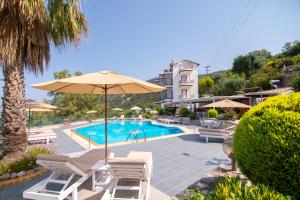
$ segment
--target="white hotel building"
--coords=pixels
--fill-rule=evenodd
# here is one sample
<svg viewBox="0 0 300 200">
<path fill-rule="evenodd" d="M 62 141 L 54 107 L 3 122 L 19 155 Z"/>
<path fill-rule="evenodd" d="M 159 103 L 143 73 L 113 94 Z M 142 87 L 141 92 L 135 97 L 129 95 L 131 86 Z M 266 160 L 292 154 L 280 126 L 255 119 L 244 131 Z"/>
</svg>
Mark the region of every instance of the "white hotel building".
<svg viewBox="0 0 300 200">
<path fill-rule="evenodd" d="M 189 60 L 182 60 L 178 62 L 171 62 L 169 68 L 164 70 L 159 76 L 152 81 L 158 84 L 167 88 L 167 90 L 161 94 L 161 102 L 162 104 L 176 101 L 181 100 L 193 99 L 198 98 L 198 69 L 199 63 L 194 62 Z"/>
</svg>

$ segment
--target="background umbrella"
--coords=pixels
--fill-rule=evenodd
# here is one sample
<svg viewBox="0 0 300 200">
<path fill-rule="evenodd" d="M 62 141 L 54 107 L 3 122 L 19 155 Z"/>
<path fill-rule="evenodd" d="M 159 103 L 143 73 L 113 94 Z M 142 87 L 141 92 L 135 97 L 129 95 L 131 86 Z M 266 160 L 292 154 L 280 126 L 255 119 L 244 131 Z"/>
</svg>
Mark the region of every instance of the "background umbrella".
<svg viewBox="0 0 300 200">
<path fill-rule="evenodd" d="M 151 109 L 150 114 L 156 114 L 159 113 L 155 110 L 152 110 Z"/>
<path fill-rule="evenodd" d="M 50 104 L 44 103 L 45 102 L 30 101 L 26 101 L 26 110 L 27 110 L 29 115 L 28 118 L 28 134 L 30 131 L 30 124 L 31 120 L 32 112 L 53 112 L 53 109 L 56 109 L 57 107 Z"/>
<path fill-rule="evenodd" d="M 250 108 L 251 106 L 241 103 L 225 99 L 225 100 L 218 101 L 213 103 L 208 104 L 204 106 L 201 107 L 203 108 L 212 108 L 210 107 L 217 108 Z"/>
<path fill-rule="evenodd" d="M 136 111 L 137 111 L 137 112 L 141 110 L 142 110 L 142 108 L 135 106 L 133 107 L 129 110 Z"/>
<path fill-rule="evenodd" d="M 166 89 L 166 88 L 150 83 L 133 78 L 121 75 L 120 74 L 107 71 L 100 72 L 92 73 L 61 79 L 33 85 L 32 87 L 48 91 L 62 92 L 67 93 L 72 93 L 95 94 L 104 94 L 105 108 L 105 162 L 107 165 L 107 101 L 107 94 L 136 94 L 147 93 L 160 92 Z"/>
<path fill-rule="evenodd" d="M 92 114 L 93 115 L 94 114 L 98 112 L 95 110 L 90 110 L 85 113 L 87 114 Z M 92 117 L 94 116 L 91 116 L 91 119 L 90 119 L 92 122 Z"/>
<path fill-rule="evenodd" d="M 112 109 L 112 111 L 123 111 L 123 109 L 121 108 L 117 108 L 119 107 Z"/>
</svg>

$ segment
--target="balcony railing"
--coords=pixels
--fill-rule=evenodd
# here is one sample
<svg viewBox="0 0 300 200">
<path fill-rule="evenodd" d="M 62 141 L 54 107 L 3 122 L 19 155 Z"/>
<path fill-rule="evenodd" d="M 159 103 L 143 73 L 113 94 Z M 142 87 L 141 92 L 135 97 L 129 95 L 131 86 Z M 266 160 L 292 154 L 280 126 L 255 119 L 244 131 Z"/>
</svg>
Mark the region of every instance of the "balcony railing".
<svg viewBox="0 0 300 200">
<path fill-rule="evenodd" d="M 188 71 L 193 71 L 194 70 L 193 66 L 186 65 L 188 66 L 180 66 L 179 68 L 179 72 Z"/>
<path fill-rule="evenodd" d="M 179 99 L 190 99 L 194 98 L 194 95 L 179 95 Z"/>
<path fill-rule="evenodd" d="M 194 84 L 194 80 L 180 80 L 179 83 L 180 86 L 192 86 Z"/>
</svg>

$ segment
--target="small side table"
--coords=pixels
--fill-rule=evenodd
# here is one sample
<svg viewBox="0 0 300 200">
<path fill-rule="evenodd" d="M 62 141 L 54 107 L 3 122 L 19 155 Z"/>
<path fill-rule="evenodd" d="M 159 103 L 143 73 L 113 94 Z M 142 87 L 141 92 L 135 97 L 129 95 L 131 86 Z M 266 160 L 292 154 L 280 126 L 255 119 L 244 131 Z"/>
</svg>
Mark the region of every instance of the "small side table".
<svg viewBox="0 0 300 200">
<path fill-rule="evenodd" d="M 108 185 L 111 181 L 111 174 L 104 160 L 101 160 L 95 164 L 91 169 L 92 173 L 92 191 L 95 191 L 96 187 L 97 186 L 102 187 L 102 188 Z"/>
</svg>

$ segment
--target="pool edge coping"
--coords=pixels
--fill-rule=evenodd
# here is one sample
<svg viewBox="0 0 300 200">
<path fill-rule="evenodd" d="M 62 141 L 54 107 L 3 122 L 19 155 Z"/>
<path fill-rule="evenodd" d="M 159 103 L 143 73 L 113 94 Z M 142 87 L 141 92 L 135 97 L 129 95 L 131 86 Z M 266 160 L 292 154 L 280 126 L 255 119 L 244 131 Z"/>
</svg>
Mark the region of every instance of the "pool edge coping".
<svg viewBox="0 0 300 200">
<path fill-rule="evenodd" d="M 80 128 L 88 126 L 94 125 L 99 122 L 100 121 L 85 125 L 79 126 L 75 128 L 64 129 L 63 132 L 67 134 L 73 140 L 84 148 L 87 149 L 100 148 L 104 148 L 106 144 L 98 144 L 91 140 L 90 141 L 90 146 L 89 143 L 89 138 L 77 133 L 74 129 Z M 184 132 L 180 133 L 172 134 L 163 136 L 159 136 L 151 138 L 147 138 L 146 142 L 150 141 L 154 141 L 156 140 L 169 138 L 173 137 L 177 137 L 184 134 L 193 134 L 194 132 L 192 129 L 188 128 L 184 125 L 172 124 L 167 124 L 159 123 L 158 121 L 154 120 L 146 120 L 144 121 L 149 121 L 153 123 L 153 124 L 160 125 L 168 127 L 175 127 L 180 129 Z M 108 147 L 119 146 L 129 144 L 137 144 L 145 141 L 143 140 L 145 139 L 139 139 L 137 143 L 135 142 L 118 142 L 110 144 L 108 144 Z"/>
</svg>

